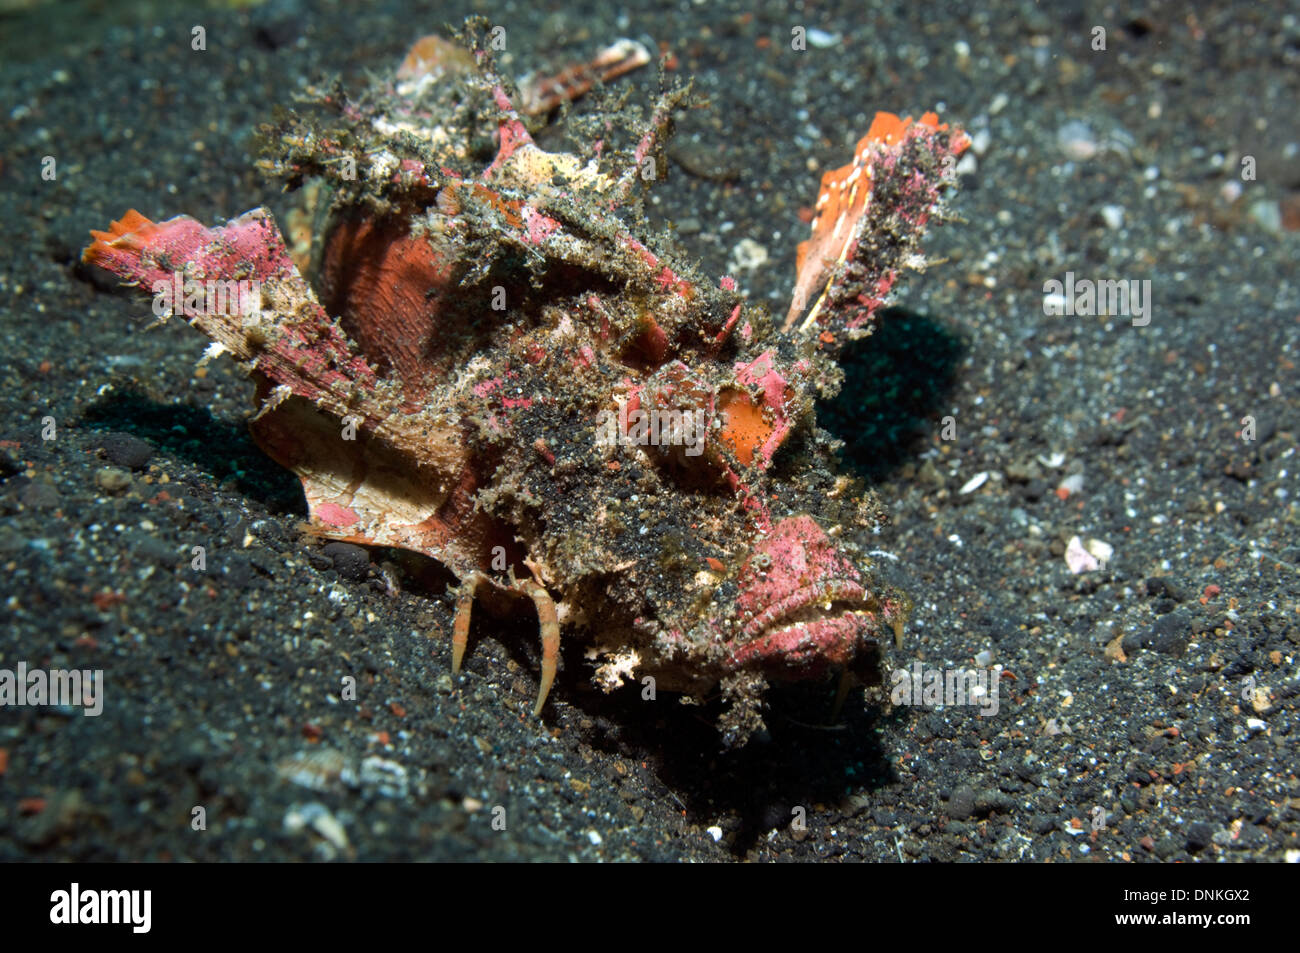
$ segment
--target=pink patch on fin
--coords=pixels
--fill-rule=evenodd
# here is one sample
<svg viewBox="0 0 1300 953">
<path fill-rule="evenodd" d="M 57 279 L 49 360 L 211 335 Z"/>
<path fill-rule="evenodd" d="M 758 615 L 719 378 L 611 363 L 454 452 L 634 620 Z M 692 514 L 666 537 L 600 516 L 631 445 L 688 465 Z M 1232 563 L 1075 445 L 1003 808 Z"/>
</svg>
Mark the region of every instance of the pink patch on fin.
<svg viewBox="0 0 1300 953">
<path fill-rule="evenodd" d="M 325 524 L 336 527 L 346 527 L 351 526 L 359 522 L 359 516 L 354 510 L 334 503 L 323 503 L 315 508 L 314 515 Z"/>
</svg>

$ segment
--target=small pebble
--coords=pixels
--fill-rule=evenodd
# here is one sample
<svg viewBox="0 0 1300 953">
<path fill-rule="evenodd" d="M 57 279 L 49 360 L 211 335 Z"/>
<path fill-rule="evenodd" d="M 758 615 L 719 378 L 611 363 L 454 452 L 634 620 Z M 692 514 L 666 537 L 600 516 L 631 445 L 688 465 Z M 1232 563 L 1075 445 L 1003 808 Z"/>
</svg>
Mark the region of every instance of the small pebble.
<svg viewBox="0 0 1300 953">
<path fill-rule="evenodd" d="M 1067 123 L 1060 128 L 1057 133 L 1057 140 L 1059 148 L 1070 159 L 1077 161 L 1085 161 L 1095 156 L 1099 149 L 1099 145 L 1095 136 L 1089 126 L 1084 122 L 1076 120 Z"/>
<path fill-rule="evenodd" d="M 58 506 L 61 498 L 57 489 L 48 483 L 41 481 L 33 481 L 23 488 L 20 494 L 19 499 L 24 506 L 33 509 L 49 509 Z"/>
<path fill-rule="evenodd" d="M 296 834 L 302 832 L 307 826 L 339 850 L 347 849 L 349 843 L 346 833 L 342 825 L 325 806 L 316 801 L 305 805 L 294 805 L 286 813 L 282 822 L 285 833 Z"/>
<path fill-rule="evenodd" d="M 118 432 L 109 432 L 101 439 L 100 446 L 109 462 L 117 466 L 133 470 L 139 470 L 145 467 L 154 451 L 150 444 L 130 434 Z"/>
<path fill-rule="evenodd" d="M 1250 218 L 1266 231 L 1272 234 L 1279 234 L 1282 230 L 1282 217 L 1280 205 L 1277 201 L 1273 200 L 1260 199 L 1251 205 L 1249 211 Z"/>
<path fill-rule="evenodd" d="M 833 33 L 817 28 L 812 28 L 807 31 L 807 37 L 809 44 L 816 48 L 824 49 L 833 47 L 841 42 L 842 38 L 842 34 L 838 33 Z"/>
<path fill-rule="evenodd" d="M 948 816 L 956 820 L 964 820 L 968 818 L 975 812 L 976 802 L 976 796 L 974 790 L 966 785 L 954 791 L 948 803 L 947 810 Z"/>
<path fill-rule="evenodd" d="M 1066 476 L 1057 486 L 1058 494 L 1062 492 L 1068 495 L 1076 494 L 1082 491 L 1084 484 L 1084 479 L 1082 473 L 1076 473 Z"/>
<path fill-rule="evenodd" d="M 744 238 L 738 242 L 732 251 L 728 266 L 729 272 L 755 270 L 767 264 L 769 257 L 767 249 L 751 238 Z"/>
<path fill-rule="evenodd" d="M 1214 831 L 1210 824 L 1202 821 L 1193 823 L 1187 827 L 1187 849 L 1193 853 L 1203 850 L 1211 844 Z"/>
<path fill-rule="evenodd" d="M 129 472 L 118 467 L 106 467 L 98 469 L 94 478 L 97 486 L 104 491 L 111 494 L 121 493 L 131 485 L 132 479 Z"/>
<path fill-rule="evenodd" d="M 364 581 L 368 577 L 370 566 L 370 558 L 368 550 L 363 547 L 349 543 L 335 541 L 326 544 L 322 549 L 323 554 L 330 557 L 336 570 L 341 578 L 354 582 Z"/>
</svg>

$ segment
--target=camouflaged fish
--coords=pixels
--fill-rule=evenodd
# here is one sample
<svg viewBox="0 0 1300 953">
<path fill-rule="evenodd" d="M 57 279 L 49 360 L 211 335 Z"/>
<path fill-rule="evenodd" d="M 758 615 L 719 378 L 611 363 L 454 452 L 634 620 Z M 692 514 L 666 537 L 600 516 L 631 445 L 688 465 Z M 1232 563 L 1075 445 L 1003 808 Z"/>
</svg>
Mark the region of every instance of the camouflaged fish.
<svg viewBox="0 0 1300 953">
<path fill-rule="evenodd" d="M 657 688 L 727 701 L 719 725 L 726 744 L 739 744 L 763 726 L 764 694 L 772 680 L 831 679 L 879 686 L 888 637 L 901 631 L 908 600 L 876 579 L 871 559 L 849 538 L 882 518 L 877 502 L 836 469 L 831 436 L 815 426 L 814 400 L 835 394 L 842 378 L 836 359 L 845 341 L 867 335 L 903 269 L 920 263 L 919 240 L 940 211 L 966 138 L 927 113 L 918 122 L 879 112 L 848 165 L 823 176 L 810 239 L 800 245 L 793 303 L 782 321 L 743 299 L 729 277 L 714 281 L 659 251 L 640 223 L 640 191 L 662 168 L 663 139 L 688 90 L 663 91 L 621 153 L 593 134 L 580 155 L 540 150 L 513 99 L 538 112 L 646 59 L 633 43 L 511 95 L 482 46 L 425 37 L 394 73 L 352 100 L 336 90 L 317 93 L 316 120 L 301 110 L 278 124 L 269 170 L 312 199 L 295 212 L 288 243 L 265 207 L 211 229 L 184 215 L 156 224 L 133 210 L 94 237 L 83 258 L 142 288 L 179 291 L 169 305 L 245 367 L 256 384 L 258 407 L 249 424 L 259 447 L 302 480 L 314 532 L 329 538 L 416 551 L 442 562 L 460 581 L 451 642 L 452 672 L 462 666 L 472 605 L 536 612 L 541 632 L 541 676 L 533 715 L 540 715 L 556 675 L 561 634 L 587 642 L 595 682 L 605 690 L 652 675 Z M 214 307 L 213 292 L 243 281 L 237 307 Z M 598 114 L 590 130 L 620 118 Z"/>
</svg>

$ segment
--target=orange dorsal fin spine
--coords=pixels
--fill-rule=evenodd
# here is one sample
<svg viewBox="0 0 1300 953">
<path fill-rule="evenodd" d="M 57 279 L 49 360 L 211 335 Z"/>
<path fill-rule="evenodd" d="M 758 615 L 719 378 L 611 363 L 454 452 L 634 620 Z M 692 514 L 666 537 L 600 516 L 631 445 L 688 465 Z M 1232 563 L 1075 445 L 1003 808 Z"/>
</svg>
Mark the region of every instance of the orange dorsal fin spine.
<svg viewBox="0 0 1300 953">
<path fill-rule="evenodd" d="M 96 240 L 84 250 L 82 258 L 83 262 L 92 263 L 109 253 L 111 248 L 128 248 L 137 249 L 143 246 L 141 241 L 156 229 L 155 223 L 135 209 L 129 209 L 120 220 L 111 222 L 108 230 L 90 230 L 90 235 Z"/>
<path fill-rule="evenodd" d="M 949 131 L 948 124 L 940 124 L 937 112 L 925 111 L 918 120 L 882 111 L 875 114 L 868 130 L 856 143 L 850 164 L 823 173 L 808 240 L 798 243 L 796 251 L 796 283 L 793 299 L 784 324 L 785 331 L 792 331 L 801 316 L 811 307 L 809 317 L 803 321 L 802 330 L 810 329 L 818 318 L 825 320 L 824 311 L 839 266 L 851 255 L 859 236 L 860 224 L 870 210 L 875 176 L 880 170 L 873 167 L 875 158 L 896 150 L 912 136 L 928 136 Z M 960 155 L 969 142 L 958 132 L 944 147 L 949 155 Z"/>
<path fill-rule="evenodd" d="M 892 143 L 897 137 L 901 135 L 910 119 L 902 121 L 896 114 L 885 112 L 877 112 L 865 137 L 864 141 L 880 141 L 886 143 Z M 859 142 L 859 150 L 864 143 Z"/>
</svg>

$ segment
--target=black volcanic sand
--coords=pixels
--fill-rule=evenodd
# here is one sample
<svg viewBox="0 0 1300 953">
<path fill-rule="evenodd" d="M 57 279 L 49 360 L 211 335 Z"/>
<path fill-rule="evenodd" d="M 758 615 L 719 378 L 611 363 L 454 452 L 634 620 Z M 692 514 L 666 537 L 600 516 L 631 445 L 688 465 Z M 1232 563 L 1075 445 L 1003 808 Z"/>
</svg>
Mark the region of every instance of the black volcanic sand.
<svg viewBox="0 0 1300 953">
<path fill-rule="evenodd" d="M 1296 281 L 1300 22 L 1277 5 L 1147 5 L 1138 19 L 1105 20 L 1101 4 L 1035 5 L 1014 0 L 949 21 L 915 4 L 824 4 L 806 21 L 783 1 L 758 6 L 681 2 L 666 12 L 654 1 L 543 12 L 536 4 L 347 5 L 270 2 L 239 11 L 220 3 L 179 18 L 157 5 L 58 4 L 0 14 L 3 355 L 0 389 L 0 666 L 103 669 L 107 688 L 101 717 L 44 706 L 0 709 L 0 859 L 1094 860 L 1279 861 L 1300 849 L 1296 656 L 1300 639 L 1300 546 L 1296 502 L 1300 282 Z M 710 710 L 590 690 L 581 645 L 571 644 L 542 723 L 530 719 L 538 662 L 534 624 L 477 620 L 461 684 L 449 677 L 447 578 L 417 559 L 326 545 L 301 535 L 302 494 L 246 437 L 251 385 L 221 359 L 196 372 L 206 341 L 179 322 L 149 331 L 149 304 L 89 277 L 77 263 L 88 234 L 133 206 L 155 219 L 186 212 L 208 222 L 266 203 L 282 217 L 287 201 L 252 169 L 252 131 L 305 82 L 337 72 L 351 88 L 394 64 L 417 34 L 458 22 L 473 7 L 507 28 L 509 72 L 558 64 L 623 34 L 670 47 L 707 102 L 682 119 L 651 213 L 710 274 L 733 273 L 752 297 L 782 308 L 821 171 L 844 163 L 875 110 L 939 110 L 978 139 L 952 210 L 964 220 L 932 234 L 930 270 L 907 277 L 881 336 L 852 350 L 845 396 L 825 411 L 850 463 L 873 481 L 894 520 L 868 543 L 917 604 L 897 666 L 1001 666 L 999 708 L 871 708 L 852 695 L 840 722 L 829 725 L 830 687 L 789 688 L 771 695 L 770 735 L 733 754 L 719 753 Z M 1044 315 L 1043 283 L 1066 275 L 1150 281 L 1151 319 Z M 1063 555 L 1072 536 L 1114 547 L 1105 568 L 1072 575 Z M 745 238 L 763 247 L 768 261 L 741 270 L 728 263 Z M 656 90 L 654 69 L 628 80 L 643 102 Z M 807 50 L 790 50 L 791 27 L 809 28 Z M 194 25 L 206 27 L 207 52 L 189 48 Z M 1092 27 L 1106 27 L 1107 50 L 1091 50 Z M 1256 180 L 1241 182 L 1242 157 L 1255 159 Z M 41 179 L 42 157 L 55 157 L 57 178 Z"/>
</svg>

